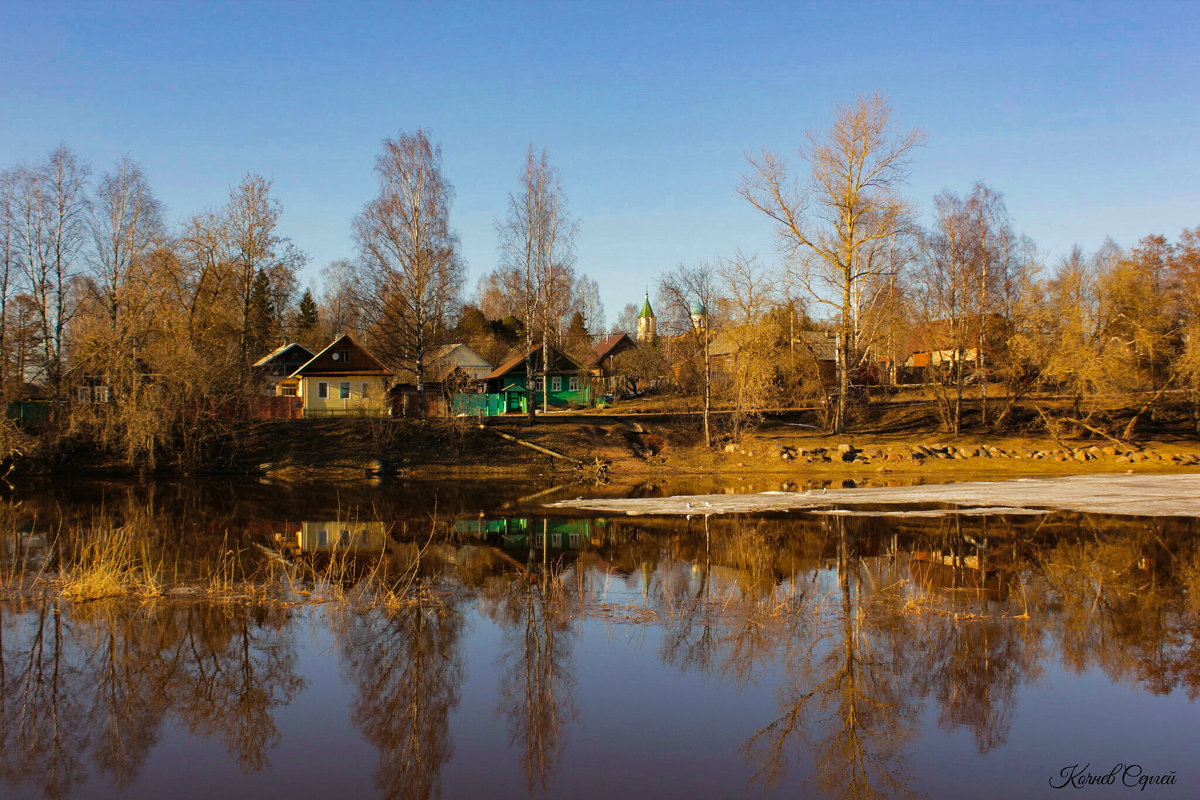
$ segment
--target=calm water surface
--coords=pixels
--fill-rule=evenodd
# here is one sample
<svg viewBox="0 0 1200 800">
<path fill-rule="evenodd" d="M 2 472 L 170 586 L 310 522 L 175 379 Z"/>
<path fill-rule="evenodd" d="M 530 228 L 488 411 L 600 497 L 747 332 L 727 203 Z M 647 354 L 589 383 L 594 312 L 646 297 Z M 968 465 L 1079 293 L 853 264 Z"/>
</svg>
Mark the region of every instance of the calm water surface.
<svg viewBox="0 0 1200 800">
<path fill-rule="evenodd" d="M 835 517 L 806 514 L 704 519 L 547 517 L 541 503 L 587 493 L 584 488 L 477 484 L 450 488 L 405 484 L 359 487 L 202 484 L 132 485 L 20 486 L 0 503 L 5 600 L 0 625 L 0 797 L 604 797 L 917 797 L 1198 796 L 1196 695 L 1200 688 L 1200 521 L 1188 519 L 1116 519 L 1061 513 L 1027 517 Z M 21 578 L 67 570 L 114 536 L 157 570 L 168 597 L 78 602 L 22 587 Z M 613 496 L 716 488 L 642 485 L 594 489 Z M 1057 789 L 1075 764 L 1076 781 L 1113 775 L 1113 783 Z M 1138 789 L 1139 773 L 1174 781 Z"/>
</svg>

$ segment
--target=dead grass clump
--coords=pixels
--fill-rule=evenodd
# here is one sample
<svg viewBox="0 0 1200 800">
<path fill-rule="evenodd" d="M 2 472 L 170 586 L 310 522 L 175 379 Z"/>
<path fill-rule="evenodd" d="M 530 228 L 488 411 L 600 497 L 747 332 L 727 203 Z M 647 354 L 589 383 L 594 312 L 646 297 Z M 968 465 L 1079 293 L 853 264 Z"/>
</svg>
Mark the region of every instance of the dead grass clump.
<svg viewBox="0 0 1200 800">
<path fill-rule="evenodd" d="M 163 593 L 161 564 L 153 564 L 148 540 L 128 525 L 115 528 L 103 527 L 94 528 L 78 540 L 73 552 L 60 573 L 60 589 L 66 598 L 80 602 L 125 595 L 158 596 Z"/>
</svg>

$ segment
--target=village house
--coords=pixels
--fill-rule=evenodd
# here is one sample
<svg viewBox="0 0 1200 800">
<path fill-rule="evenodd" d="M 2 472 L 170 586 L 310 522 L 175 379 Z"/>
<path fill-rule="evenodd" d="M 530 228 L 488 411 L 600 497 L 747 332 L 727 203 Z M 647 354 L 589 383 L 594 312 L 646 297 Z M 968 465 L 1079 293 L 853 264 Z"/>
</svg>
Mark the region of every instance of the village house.
<svg viewBox="0 0 1200 800">
<path fill-rule="evenodd" d="M 359 345 L 347 334 L 343 334 L 286 378 L 276 384 L 277 396 L 298 398 L 302 401 L 303 417 L 312 417 L 353 414 L 378 415 L 388 413 L 387 392 L 393 373 L 378 360 Z"/>
<path fill-rule="evenodd" d="M 449 410 L 450 398 L 455 394 L 482 394 L 485 389 L 485 378 L 495 367 L 466 343 L 451 343 L 439 347 L 430 355 L 425 370 L 425 405 L 424 416 L 445 416 Z M 397 416 L 416 416 L 418 407 L 417 373 L 410 369 L 400 369 L 396 375 L 397 381 L 391 391 L 392 413 Z"/>
<path fill-rule="evenodd" d="M 259 359 L 252 366 L 255 375 L 262 381 L 265 395 L 276 395 L 275 387 L 278 383 L 292 375 L 295 371 L 312 359 L 315 354 L 307 348 L 294 342 L 283 345 Z"/>
<path fill-rule="evenodd" d="M 608 392 L 637 391 L 636 378 L 621 373 L 616 366 L 616 358 L 623 353 L 635 349 L 638 345 L 627 333 L 614 333 L 596 345 L 584 366 L 595 380 Z"/>
<path fill-rule="evenodd" d="M 573 406 L 588 406 L 591 402 L 591 390 L 586 381 L 586 372 L 581 365 L 568 355 L 551 345 L 548 364 L 544 363 L 542 345 L 537 345 L 529 352 L 534 374 L 532 385 L 535 408 L 564 409 Z M 483 393 L 459 393 L 452 396 L 453 412 L 458 415 L 482 415 L 487 416 L 527 412 L 527 395 L 526 354 L 522 353 L 499 366 L 485 377 L 485 389 Z"/>
</svg>

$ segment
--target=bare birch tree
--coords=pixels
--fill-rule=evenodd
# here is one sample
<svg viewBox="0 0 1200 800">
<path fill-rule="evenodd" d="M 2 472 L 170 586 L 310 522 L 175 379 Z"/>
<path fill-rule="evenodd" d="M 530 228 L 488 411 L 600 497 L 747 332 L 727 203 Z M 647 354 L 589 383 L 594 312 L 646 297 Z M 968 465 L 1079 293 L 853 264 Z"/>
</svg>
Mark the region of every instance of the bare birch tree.
<svg viewBox="0 0 1200 800">
<path fill-rule="evenodd" d="M 834 430 L 845 430 L 846 403 L 850 388 L 850 368 L 859 345 L 856 294 L 865 282 L 894 270 L 886 245 L 911 230 L 911 208 L 895 191 L 906 179 L 913 151 L 926 140 L 919 129 L 897 134 L 892 129 L 890 104 L 879 94 L 838 109 L 832 129 L 823 134 L 809 133 L 807 145 L 799 152 L 812 168 L 807 187 L 802 190 L 781 158 L 765 149 L 758 158 L 750 158 L 751 174 L 744 178 L 739 189 L 741 196 L 773 222 L 779 249 L 789 264 L 789 279 L 814 301 L 831 306 L 839 317 L 838 367 L 840 388 Z"/>
<path fill-rule="evenodd" d="M 307 258 L 275 230 L 282 212 L 281 204 L 270 196 L 271 182 L 261 176 L 248 174 L 239 185 L 231 189 L 225 212 L 225 231 L 229 241 L 229 264 L 237 300 L 237 324 L 239 340 L 239 367 L 243 389 L 250 384 L 250 365 L 261 350 L 270 349 L 265 343 L 256 341 L 253 303 L 255 282 L 264 275 L 268 288 L 277 302 L 281 299 L 286 303 L 296 286 L 296 273 L 304 264 Z"/>
<path fill-rule="evenodd" d="M 535 413 L 533 343 L 535 330 L 540 331 L 542 342 L 541 372 L 544 387 L 548 370 L 552 367 L 550 360 L 550 342 L 556 341 L 571 294 L 575 253 L 573 243 L 578 224 L 570 217 L 557 170 L 550 165 L 544 149 L 539 156 L 530 144 L 520 180 L 519 192 L 509 195 L 506 220 L 498 224 L 501 259 L 521 300 L 526 326 L 526 390 L 528 419 L 532 422 Z M 543 403 L 548 405 L 548 392 L 543 388 Z"/>
<path fill-rule="evenodd" d="M 114 171 L 103 176 L 96 191 L 90 223 L 92 268 L 91 295 L 104 317 L 102 332 L 97 343 L 108 385 L 115 386 L 132 377 L 138 352 L 144 346 L 154 305 L 149 272 L 149 255 L 166 238 L 159 205 L 140 167 L 125 157 L 116 166 Z"/>
<path fill-rule="evenodd" d="M 441 147 L 432 143 L 427 132 L 419 129 L 413 134 L 400 133 L 396 139 L 386 139 L 375 169 L 379 182 L 379 193 L 354 219 L 353 228 L 366 287 L 363 310 L 374 335 L 378 351 L 384 358 L 411 370 L 416 376 L 419 413 L 424 416 L 426 371 L 431 353 L 439 344 L 458 304 L 465 268 L 458 252 L 458 240 L 448 221 L 454 190 L 443 174 Z"/>
<path fill-rule="evenodd" d="M 87 199 L 85 192 L 89 168 L 64 145 L 52 152 L 45 163 L 36 167 L 19 167 L 16 172 L 16 210 L 20 266 L 36 312 L 39 331 L 40 371 L 56 396 L 61 394 L 65 367 L 64 354 L 65 331 L 77 305 L 71 286 L 79 273 L 79 257 L 86 243 Z"/>
<path fill-rule="evenodd" d="M 0 174 L 0 401 L 8 400 L 12 382 L 20 384 L 20 375 L 13 382 L 9 379 L 12 367 L 10 355 L 12 343 L 9 333 L 9 305 L 18 269 L 18 226 L 16 193 L 18 186 L 17 176 L 12 172 L 6 171 Z"/>
</svg>

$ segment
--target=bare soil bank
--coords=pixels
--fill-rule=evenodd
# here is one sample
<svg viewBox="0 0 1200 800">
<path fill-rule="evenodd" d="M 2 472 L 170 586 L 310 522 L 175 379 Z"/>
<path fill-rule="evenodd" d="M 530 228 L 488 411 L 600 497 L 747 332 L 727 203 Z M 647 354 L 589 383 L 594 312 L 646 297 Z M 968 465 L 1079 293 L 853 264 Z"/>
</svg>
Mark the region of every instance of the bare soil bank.
<svg viewBox="0 0 1200 800">
<path fill-rule="evenodd" d="M 279 480 L 359 480 L 379 475 L 443 480 L 576 475 L 586 479 L 606 475 L 616 480 L 676 478 L 694 475 L 769 476 L 798 483 L 874 473 L 923 476 L 926 480 L 961 475 L 1005 477 L 1023 475 L 1200 469 L 1200 443 L 1183 414 L 1164 414 L 1140 427 L 1137 443 L 1127 449 L 1093 434 L 1056 440 L 1030 421 L 1023 430 L 998 436 L 982 428 L 955 436 L 941 433 L 932 407 L 909 404 L 873 407 L 873 418 L 849 433 L 833 437 L 815 428 L 811 413 L 791 412 L 767 416 L 735 441 L 722 434 L 711 449 L 703 446 L 700 417 L 694 414 L 608 414 L 593 412 L 542 416 L 531 426 L 522 418 L 491 418 L 484 421 L 439 419 L 425 421 L 360 418 L 249 422 L 232 425 L 211 443 L 209 452 L 194 473 L 259 475 Z M 77 447 L 46 469 L 60 473 L 129 473 L 118 458 L 87 447 Z M 163 458 L 160 471 L 180 471 Z"/>
<path fill-rule="evenodd" d="M 799 481 L 868 473 L 995 476 L 1200 469 L 1200 438 L 1189 432 L 1184 420 L 1147 426 L 1136 444 L 1126 448 L 1099 437 L 1055 439 L 1037 430 L 998 436 L 982 429 L 950 437 L 935 425 L 914 423 L 911 406 L 903 414 L 885 413 L 870 426 L 836 437 L 813 428 L 803 413 L 781 414 L 764 419 L 736 442 L 724 436 L 710 449 L 703 445 L 699 417 L 688 415 L 613 416 L 593 413 L 540 417 L 533 426 L 518 418 L 491 418 L 484 422 L 457 420 L 316 420 L 259 424 L 241 436 L 237 462 L 244 471 L 266 473 L 276 478 L 355 477 L 375 474 L 448 479 L 538 475 L 575 472 L 590 478 L 602 472 L 616 479 L 712 475 L 771 475 Z M 558 459 L 528 445 L 565 456 Z"/>
</svg>

